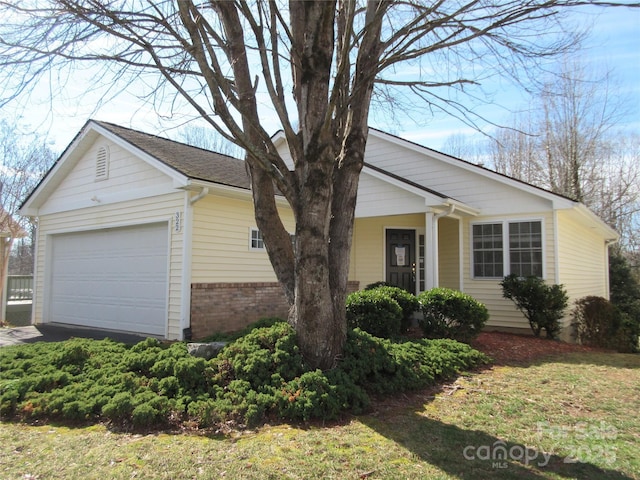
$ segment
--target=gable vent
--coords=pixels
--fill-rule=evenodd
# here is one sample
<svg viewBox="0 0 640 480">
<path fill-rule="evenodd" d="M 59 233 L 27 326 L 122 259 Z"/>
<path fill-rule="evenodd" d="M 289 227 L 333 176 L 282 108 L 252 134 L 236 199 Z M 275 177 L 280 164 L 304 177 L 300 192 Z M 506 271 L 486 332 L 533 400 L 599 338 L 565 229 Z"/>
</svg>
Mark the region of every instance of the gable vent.
<svg viewBox="0 0 640 480">
<path fill-rule="evenodd" d="M 109 149 L 105 146 L 101 146 L 98 150 L 96 156 L 96 162 L 95 179 L 96 181 L 105 180 L 108 178 L 109 170 Z"/>
</svg>

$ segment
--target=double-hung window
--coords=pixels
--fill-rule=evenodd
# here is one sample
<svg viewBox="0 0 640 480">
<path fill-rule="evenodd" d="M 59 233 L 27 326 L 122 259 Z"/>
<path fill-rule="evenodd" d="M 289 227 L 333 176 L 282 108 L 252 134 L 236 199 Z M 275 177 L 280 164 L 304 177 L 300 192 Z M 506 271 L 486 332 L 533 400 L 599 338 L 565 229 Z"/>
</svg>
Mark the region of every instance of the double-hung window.
<svg viewBox="0 0 640 480">
<path fill-rule="evenodd" d="M 259 229 L 255 228 L 250 228 L 249 239 L 249 250 L 254 251 L 264 251 L 265 249 L 264 239 L 263 238 L 262 233 Z M 290 238 L 293 245 L 295 249 L 295 234 L 290 234 Z"/>
<path fill-rule="evenodd" d="M 253 251 L 261 251 L 265 250 L 264 242 L 261 231 L 256 228 L 250 228 L 249 249 Z"/>
<path fill-rule="evenodd" d="M 501 278 L 509 274 L 515 274 L 521 277 L 534 276 L 543 277 L 543 243 L 542 222 L 538 220 L 532 221 L 510 221 L 472 224 L 473 278 Z"/>
</svg>

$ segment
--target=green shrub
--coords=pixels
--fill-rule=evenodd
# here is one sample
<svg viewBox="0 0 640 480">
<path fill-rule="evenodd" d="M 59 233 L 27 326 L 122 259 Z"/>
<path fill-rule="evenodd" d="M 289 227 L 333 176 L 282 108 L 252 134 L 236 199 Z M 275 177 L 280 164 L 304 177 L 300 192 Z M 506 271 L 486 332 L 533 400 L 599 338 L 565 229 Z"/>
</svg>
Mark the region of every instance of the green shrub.
<svg viewBox="0 0 640 480">
<path fill-rule="evenodd" d="M 568 304 L 568 297 L 563 285 L 546 285 L 543 279 L 533 276 L 519 278 L 514 273 L 503 279 L 500 284 L 503 290 L 503 297 L 512 300 L 515 304 L 517 309 L 521 311 L 528 320 L 535 337 L 539 337 L 542 330 L 546 332 L 547 338 L 557 338 L 560 330 L 559 320 L 564 316 L 564 312 Z"/>
<path fill-rule="evenodd" d="M 421 307 L 422 317 L 418 322 L 427 338 L 449 338 L 464 342 L 469 342 L 479 334 L 489 317 L 488 309 L 481 303 L 472 297 L 459 291 L 445 288 L 434 288 L 421 294 L 417 297 Z"/>
<path fill-rule="evenodd" d="M 324 419 L 336 419 L 344 409 L 344 405 L 349 403 L 347 398 L 341 398 L 342 391 L 320 370 L 307 372 L 289 382 L 282 388 L 279 404 L 279 413 L 284 418 L 307 421 L 313 418 Z"/>
<path fill-rule="evenodd" d="M 605 298 L 596 296 L 587 296 L 576 301 L 572 313 L 574 332 L 579 343 L 586 345 L 614 349 L 620 352 L 636 352 L 638 348 L 638 332 L 629 321 L 628 316 Z"/>
<path fill-rule="evenodd" d="M 270 327 L 277 323 L 286 323 L 286 320 L 279 317 L 263 317 L 245 327 L 245 328 L 233 332 L 215 333 L 204 338 L 201 342 L 212 342 L 221 341 L 229 342 L 234 341 L 245 336 L 253 330 L 260 328 L 265 328 Z"/>
<path fill-rule="evenodd" d="M 364 290 L 370 290 L 375 289 L 380 287 L 393 286 L 388 283 L 384 281 L 379 281 L 372 283 L 365 286 Z"/>
<path fill-rule="evenodd" d="M 640 347 L 638 343 L 638 339 L 640 335 L 640 284 L 637 279 L 633 274 L 629 261 L 618 251 L 611 251 L 609 262 L 610 296 L 610 300 L 621 313 L 623 326 L 631 346 L 631 351 L 637 351 Z"/>
<path fill-rule="evenodd" d="M 371 290 L 385 294 L 397 302 L 402 311 L 401 332 L 402 333 L 406 332 L 411 326 L 414 313 L 419 310 L 420 304 L 416 296 L 409 292 L 399 287 L 384 285 L 380 285 L 373 288 L 368 287 L 364 290 Z"/>
<path fill-rule="evenodd" d="M 184 345 L 177 344 L 167 347 L 152 340 L 130 347 L 110 341 L 85 340 L 81 342 L 5 347 L 0 358 L 0 412 L 4 418 L 27 419 L 42 418 L 73 422 L 108 421 L 120 427 L 150 428 L 181 420 L 194 422 L 203 427 L 211 427 L 222 422 L 233 422 L 237 425 L 255 425 L 267 418 L 280 418 L 293 420 L 334 419 L 346 412 L 360 413 L 369 406 L 371 393 L 394 394 L 428 385 L 484 361 L 484 356 L 464 345 L 451 341 L 394 342 L 376 337 L 359 330 L 349 332 L 344 354 L 337 367 L 329 371 L 306 371 L 297 347 L 295 331 L 287 323 L 277 322 L 272 327 L 256 329 L 226 347 L 217 358 L 207 361 L 189 356 Z M 54 361 L 68 355 L 78 371 L 64 370 L 68 365 L 57 365 Z"/>
<path fill-rule="evenodd" d="M 397 301 L 392 298 L 382 290 L 375 289 L 353 292 L 347 296 L 346 307 L 346 315 L 349 328 L 359 328 L 375 336 L 383 338 L 389 338 L 397 336 L 401 333 L 402 318 L 402 310 Z"/>
<path fill-rule="evenodd" d="M 352 384 L 370 393 L 384 394 L 418 389 L 426 386 L 433 385 L 435 381 L 447 378 L 456 373 L 488 361 L 487 357 L 469 346 L 450 339 L 438 340 L 426 340 L 397 342 L 372 336 L 366 332 L 357 329 L 348 332 L 348 339 L 345 346 L 344 357 L 339 366 L 340 370 L 351 379 Z M 358 392 L 354 392 L 352 400 L 358 406 Z"/>
<path fill-rule="evenodd" d="M 111 420 L 120 420 L 128 417 L 134 409 L 133 400 L 133 395 L 128 392 L 120 392 L 113 397 L 109 402 L 102 407 L 102 415 Z"/>
<path fill-rule="evenodd" d="M 256 387 L 269 381 L 274 374 L 284 378 L 293 378 L 304 372 L 303 361 L 296 343 L 296 337 L 293 328 L 287 323 L 279 322 L 268 328 L 261 328 L 253 330 L 245 336 L 226 346 L 218 356 L 210 361 L 210 365 L 213 381 L 221 385 L 232 379 L 243 380 Z"/>
</svg>

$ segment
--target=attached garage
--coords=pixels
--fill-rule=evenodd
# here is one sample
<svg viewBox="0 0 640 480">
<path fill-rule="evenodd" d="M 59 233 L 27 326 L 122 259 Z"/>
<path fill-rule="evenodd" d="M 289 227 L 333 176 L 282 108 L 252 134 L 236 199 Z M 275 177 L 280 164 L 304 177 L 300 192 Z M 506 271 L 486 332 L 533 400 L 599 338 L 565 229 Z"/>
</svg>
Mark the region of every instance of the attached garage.
<svg viewBox="0 0 640 480">
<path fill-rule="evenodd" d="M 167 329 L 169 242 L 168 224 L 164 222 L 131 227 L 106 229 L 51 235 L 50 241 L 51 255 L 50 276 L 48 296 L 49 308 L 45 310 L 49 315 L 48 322 L 114 330 L 120 330 L 165 337 Z"/>
</svg>

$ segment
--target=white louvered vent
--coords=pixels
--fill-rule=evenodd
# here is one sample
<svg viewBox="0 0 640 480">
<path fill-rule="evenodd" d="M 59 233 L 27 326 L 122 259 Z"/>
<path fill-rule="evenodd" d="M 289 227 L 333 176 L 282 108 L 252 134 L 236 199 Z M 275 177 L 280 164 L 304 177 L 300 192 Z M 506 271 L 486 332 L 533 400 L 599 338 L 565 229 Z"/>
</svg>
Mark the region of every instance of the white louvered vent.
<svg viewBox="0 0 640 480">
<path fill-rule="evenodd" d="M 98 150 L 96 156 L 96 161 L 95 180 L 98 181 L 107 179 L 109 174 L 109 149 L 105 146 L 101 146 Z"/>
</svg>

